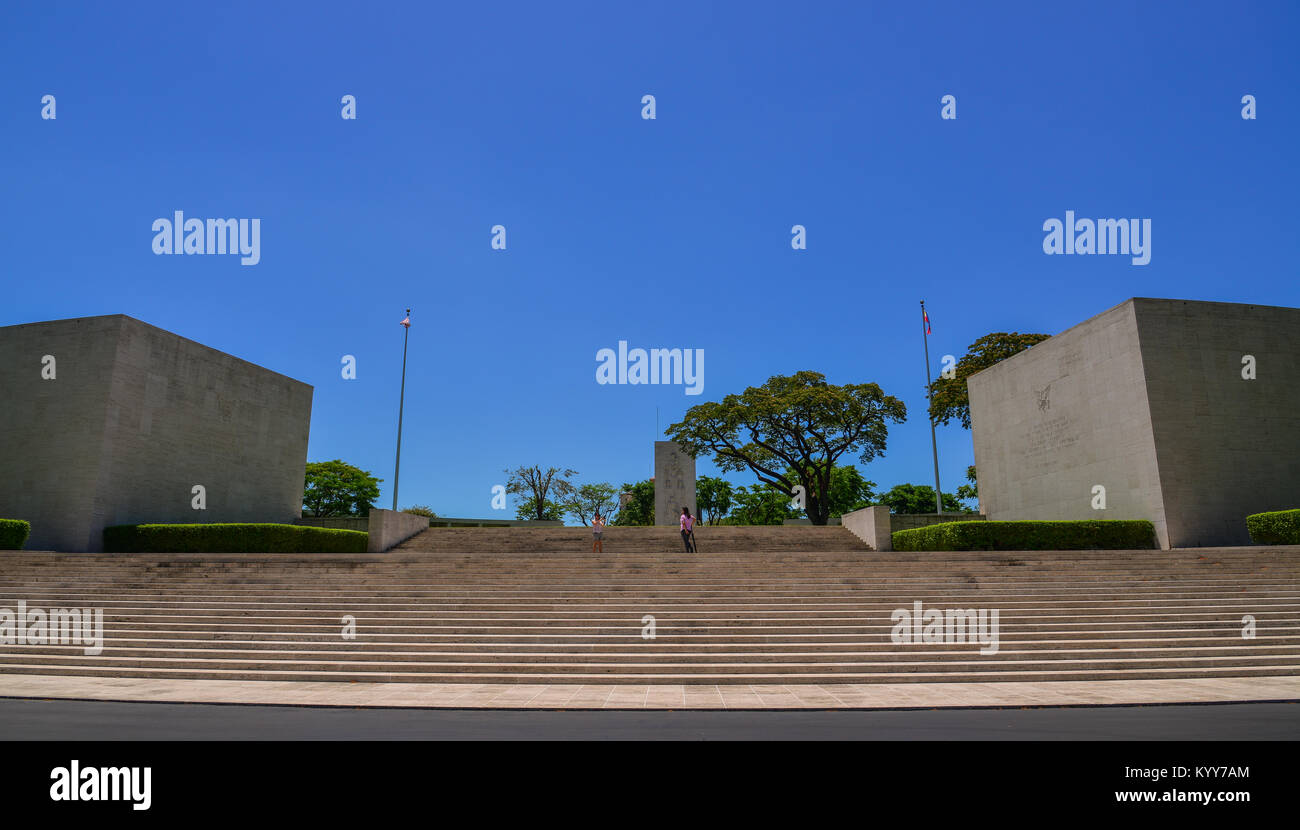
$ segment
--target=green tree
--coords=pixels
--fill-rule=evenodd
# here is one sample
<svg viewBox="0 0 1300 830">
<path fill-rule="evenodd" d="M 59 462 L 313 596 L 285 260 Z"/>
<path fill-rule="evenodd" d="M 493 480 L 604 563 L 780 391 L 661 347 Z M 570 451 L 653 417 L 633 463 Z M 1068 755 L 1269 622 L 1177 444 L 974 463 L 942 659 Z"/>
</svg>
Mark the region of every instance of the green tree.
<svg viewBox="0 0 1300 830">
<path fill-rule="evenodd" d="M 437 514 L 432 509 L 425 505 L 414 505 L 400 511 L 405 513 L 424 516 L 431 519 L 437 518 Z"/>
<path fill-rule="evenodd" d="M 872 505 L 875 501 L 874 482 L 866 480 L 855 466 L 837 466 L 832 469 L 830 484 L 830 518 L 839 517 L 846 513 Z"/>
<path fill-rule="evenodd" d="M 530 498 L 518 503 L 516 518 L 523 520 L 563 521 L 564 507 L 560 503 L 548 500 L 544 501 L 542 508 L 538 510 L 536 499 Z"/>
<path fill-rule="evenodd" d="M 309 515 L 317 517 L 338 516 L 366 516 L 380 494 L 379 485 L 382 480 L 365 471 L 336 459 L 328 462 L 311 462 L 306 465 L 305 486 L 303 500 L 303 511 Z"/>
<path fill-rule="evenodd" d="M 611 483 L 583 484 L 572 491 L 562 503 L 566 513 L 579 519 L 585 527 L 597 512 L 608 519 L 618 508 L 618 492 Z"/>
<path fill-rule="evenodd" d="M 967 380 L 970 376 L 1049 338 L 1047 334 L 1028 334 L 997 332 L 982 337 L 969 346 L 966 354 L 956 362 L 955 376 L 951 378 L 940 377 L 933 382 L 929 411 L 932 421 L 938 425 L 945 425 L 957 417 L 964 428 L 971 429 L 971 424 Z"/>
<path fill-rule="evenodd" d="M 515 471 L 505 470 L 508 477 L 506 491 L 524 498 L 517 508 L 517 518 L 555 521 L 564 513 L 564 502 L 574 491 L 574 486 L 568 479 L 577 474 L 576 470 L 551 467 L 544 469 L 537 465 L 518 467 Z M 557 508 L 561 515 L 552 517 Z"/>
<path fill-rule="evenodd" d="M 854 465 L 835 465 L 831 472 L 829 496 L 830 506 L 829 517 L 834 518 L 875 503 L 874 482 L 865 479 Z M 798 477 L 792 469 L 787 469 L 787 475 L 792 478 Z"/>
<path fill-rule="evenodd" d="M 791 497 L 768 485 L 756 484 L 751 487 L 741 486 L 734 491 L 734 506 L 726 523 L 738 525 L 780 525 L 786 519 L 797 517 L 798 513 L 791 505 Z"/>
<path fill-rule="evenodd" d="M 830 385 L 820 372 L 802 371 L 790 376 L 775 376 L 759 387 L 749 387 L 741 395 L 728 395 L 721 401 L 694 405 L 679 423 L 671 425 L 665 433 L 695 457 L 712 452 L 715 465 L 722 471 L 751 470 L 761 482 L 792 499 L 796 485 L 803 485 L 808 516 L 814 524 L 825 525 L 830 515 L 831 471 L 839 457 L 855 451 L 863 464 L 884 453 L 888 420 L 900 423 L 907 417 L 904 403 L 883 393 L 877 384 Z"/>
<path fill-rule="evenodd" d="M 715 525 L 726 515 L 731 508 L 734 495 L 734 490 L 731 483 L 719 477 L 700 476 L 697 480 L 697 507 L 701 515 L 700 517 L 706 524 Z"/>
<path fill-rule="evenodd" d="M 619 526 L 650 526 L 655 524 L 655 493 L 653 480 L 646 480 L 633 484 L 624 482 L 620 496 L 620 501 L 623 493 L 629 494 L 630 498 L 626 503 L 621 505 L 616 518 L 611 524 Z"/>
<path fill-rule="evenodd" d="M 966 477 L 969 484 L 959 486 L 957 490 L 957 497 L 964 501 L 969 501 L 974 500 L 978 506 L 978 486 L 975 466 L 973 464 L 967 468 Z"/>
<path fill-rule="evenodd" d="M 880 503 L 889 506 L 892 512 L 910 514 L 933 513 L 935 502 L 934 488 L 924 485 L 909 484 L 898 484 L 879 498 Z M 964 506 L 950 492 L 942 495 L 944 512 L 961 513 L 973 512 Z"/>
</svg>

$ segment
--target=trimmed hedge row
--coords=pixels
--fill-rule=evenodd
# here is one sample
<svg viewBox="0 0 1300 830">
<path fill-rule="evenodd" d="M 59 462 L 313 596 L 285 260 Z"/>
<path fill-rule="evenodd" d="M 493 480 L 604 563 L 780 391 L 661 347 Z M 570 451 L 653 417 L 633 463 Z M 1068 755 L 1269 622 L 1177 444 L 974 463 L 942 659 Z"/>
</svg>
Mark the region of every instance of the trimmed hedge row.
<svg viewBox="0 0 1300 830">
<path fill-rule="evenodd" d="M 1267 512 L 1249 515 L 1246 519 L 1247 528 L 1251 539 L 1257 544 L 1300 544 L 1300 509 Z"/>
<path fill-rule="evenodd" d="M 0 550 L 21 550 L 30 536 L 30 523 L 24 520 L 6 519 L 0 519 Z"/>
<path fill-rule="evenodd" d="M 1082 521 L 957 521 L 895 532 L 891 535 L 894 549 L 898 551 L 1023 550 L 1126 549 L 1149 549 L 1158 547 L 1153 524 L 1145 520 L 1086 520 Z"/>
<path fill-rule="evenodd" d="M 361 553 L 367 552 L 368 534 L 364 532 L 267 523 L 213 523 L 209 524 L 145 524 L 112 526 L 104 529 L 104 547 L 106 552 L 163 553 Z"/>
</svg>

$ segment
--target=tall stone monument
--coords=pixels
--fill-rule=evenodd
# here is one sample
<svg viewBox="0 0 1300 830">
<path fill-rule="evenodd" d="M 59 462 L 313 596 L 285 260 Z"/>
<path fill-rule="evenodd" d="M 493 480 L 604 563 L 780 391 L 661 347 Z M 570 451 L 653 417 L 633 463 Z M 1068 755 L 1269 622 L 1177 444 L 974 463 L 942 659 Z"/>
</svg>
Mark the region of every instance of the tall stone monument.
<svg viewBox="0 0 1300 830">
<path fill-rule="evenodd" d="M 696 497 L 696 479 L 695 458 L 684 451 L 675 441 L 655 441 L 655 522 L 657 526 L 678 526 L 682 507 L 688 507 L 693 515 L 698 516 Z"/>
</svg>

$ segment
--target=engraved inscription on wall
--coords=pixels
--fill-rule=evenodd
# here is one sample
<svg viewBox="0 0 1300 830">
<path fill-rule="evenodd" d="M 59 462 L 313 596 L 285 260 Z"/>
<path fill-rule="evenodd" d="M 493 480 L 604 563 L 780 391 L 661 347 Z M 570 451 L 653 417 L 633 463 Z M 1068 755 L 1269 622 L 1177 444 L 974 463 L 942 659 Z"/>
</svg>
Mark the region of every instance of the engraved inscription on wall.
<svg viewBox="0 0 1300 830">
<path fill-rule="evenodd" d="M 1035 423 L 1031 423 L 1023 450 L 1023 457 L 1033 472 L 1038 473 L 1063 467 L 1065 459 L 1069 457 L 1068 451 L 1078 443 L 1080 437 L 1078 427 L 1069 415 L 1061 414 L 1039 420 Z"/>
</svg>

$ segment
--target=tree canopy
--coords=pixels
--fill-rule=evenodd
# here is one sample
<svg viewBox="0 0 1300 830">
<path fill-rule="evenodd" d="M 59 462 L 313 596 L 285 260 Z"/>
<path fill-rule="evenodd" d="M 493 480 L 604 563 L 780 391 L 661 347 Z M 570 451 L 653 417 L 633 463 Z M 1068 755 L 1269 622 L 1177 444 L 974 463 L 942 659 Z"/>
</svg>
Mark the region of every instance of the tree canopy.
<svg viewBox="0 0 1300 830">
<path fill-rule="evenodd" d="M 969 484 L 960 485 L 957 489 L 956 495 L 958 499 L 965 501 L 975 500 L 978 505 L 978 486 L 976 474 L 976 467 L 972 465 L 967 468 L 966 477 Z"/>
<path fill-rule="evenodd" d="M 335 459 L 327 462 L 311 462 L 306 465 L 303 511 L 314 517 L 340 516 L 366 516 L 381 493 L 378 485 L 382 480 L 375 477 L 369 472 Z"/>
<path fill-rule="evenodd" d="M 734 489 L 731 483 L 719 477 L 699 476 L 696 483 L 697 491 L 696 501 L 701 520 L 710 525 L 716 525 L 731 509 L 734 496 Z"/>
<path fill-rule="evenodd" d="M 803 485 L 808 518 L 815 524 L 825 525 L 831 510 L 831 472 L 838 458 L 854 452 L 864 465 L 884 453 L 888 420 L 899 424 L 906 419 L 906 406 L 873 383 L 832 385 L 819 372 L 801 371 L 789 376 L 774 376 L 760 387 L 749 387 L 741 394 L 728 395 L 720 402 L 708 402 L 691 407 L 681 422 L 671 425 L 665 433 L 692 455 L 712 454 L 715 465 L 722 471 L 751 470 L 759 479 L 789 499 L 794 497 L 796 485 Z"/>
<path fill-rule="evenodd" d="M 539 510 L 536 499 L 528 498 L 518 503 L 516 510 L 516 519 L 531 521 L 537 520 L 546 521 L 563 521 L 565 510 L 561 503 L 549 500 L 544 500 Z"/>
<path fill-rule="evenodd" d="M 654 483 L 651 479 L 635 483 L 624 483 L 619 496 L 623 493 L 628 493 L 631 497 L 627 504 L 622 504 L 615 519 L 611 524 L 621 526 L 647 526 L 655 524 L 655 500 Z"/>
<path fill-rule="evenodd" d="M 837 466 L 832 469 L 830 484 L 830 518 L 838 517 L 846 513 L 874 504 L 876 497 L 873 491 L 876 483 L 864 478 L 856 467 L 851 465 Z"/>
<path fill-rule="evenodd" d="M 969 346 L 966 354 L 956 362 L 955 376 L 951 378 L 940 377 L 933 382 L 929 410 L 929 415 L 935 424 L 944 425 L 956 417 L 965 429 L 970 429 L 971 425 L 967 381 L 970 376 L 1049 338 L 1047 334 L 1028 334 L 997 332 L 982 337 Z"/>
<path fill-rule="evenodd" d="M 934 488 L 927 485 L 918 485 L 906 483 L 895 486 L 879 498 L 879 502 L 890 507 L 891 512 L 908 514 L 933 513 L 936 501 Z M 973 512 L 960 503 L 952 493 L 943 493 L 943 511 L 955 513 L 968 513 Z"/>
<path fill-rule="evenodd" d="M 537 465 L 519 467 L 513 471 L 505 470 L 508 477 L 506 491 L 519 496 L 524 500 L 517 506 L 517 516 L 521 519 L 556 521 L 561 519 L 564 511 L 564 501 L 574 492 L 575 487 L 568 479 L 577 474 L 576 470 L 551 467 L 544 469 Z"/>
<path fill-rule="evenodd" d="M 562 502 L 565 512 L 579 520 L 584 526 L 589 524 L 597 512 L 608 520 L 618 508 L 618 492 L 612 484 L 602 482 L 579 485 Z"/>
<path fill-rule="evenodd" d="M 738 525 L 781 525 L 785 519 L 796 518 L 798 514 L 797 510 L 791 506 L 791 498 L 769 485 L 757 484 L 751 487 L 741 486 L 736 489 L 734 495 L 734 507 L 726 523 Z"/>
</svg>

